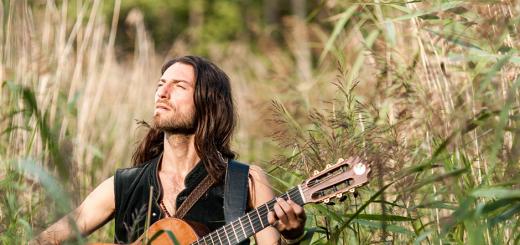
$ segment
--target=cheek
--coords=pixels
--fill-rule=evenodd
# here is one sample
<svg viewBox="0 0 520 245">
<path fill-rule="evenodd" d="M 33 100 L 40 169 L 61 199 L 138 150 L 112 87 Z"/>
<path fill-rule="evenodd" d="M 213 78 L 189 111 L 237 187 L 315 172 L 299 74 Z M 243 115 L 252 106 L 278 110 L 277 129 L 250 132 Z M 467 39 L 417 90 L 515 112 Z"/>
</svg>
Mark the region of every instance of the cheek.
<svg viewBox="0 0 520 245">
<path fill-rule="evenodd" d="M 192 94 L 188 94 L 188 95 L 183 96 L 182 99 L 178 100 L 178 103 L 181 103 L 187 112 L 195 111 L 194 110 L 195 107 L 194 102 L 193 96 Z"/>
</svg>

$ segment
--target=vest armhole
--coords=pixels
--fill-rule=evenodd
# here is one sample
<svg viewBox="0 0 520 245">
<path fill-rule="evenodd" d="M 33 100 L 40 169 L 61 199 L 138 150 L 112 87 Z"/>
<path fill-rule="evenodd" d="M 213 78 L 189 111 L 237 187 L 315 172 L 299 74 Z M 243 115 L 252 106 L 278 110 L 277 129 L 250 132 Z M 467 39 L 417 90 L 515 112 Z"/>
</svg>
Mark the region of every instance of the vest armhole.
<svg viewBox="0 0 520 245">
<path fill-rule="evenodd" d="M 114 194 L 115 202 L 115 212 L 116 217 L 120 217 L 117 214 L 120 209 L 121 193 L 120 183 L 121 183 L 120 177 L 121 171 L 120 169 L 117 169 L 115 174 L 114 175 L 114 190 L 115 196 Z"/>
</svg>

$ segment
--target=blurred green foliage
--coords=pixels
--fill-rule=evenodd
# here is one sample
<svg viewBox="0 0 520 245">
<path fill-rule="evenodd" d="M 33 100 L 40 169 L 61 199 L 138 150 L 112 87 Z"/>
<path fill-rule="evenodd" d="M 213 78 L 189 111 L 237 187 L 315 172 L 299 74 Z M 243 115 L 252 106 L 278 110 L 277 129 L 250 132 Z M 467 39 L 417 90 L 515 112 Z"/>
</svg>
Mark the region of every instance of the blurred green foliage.
<svg viewBox="0 0 520 245">
<path fill-rule="evenodd" d="M 189 43 L 194 46 L 194 50 L 204 51 L 204 44 L 210 42 L 223 42 L 233 40 L 239 38 L 247 33 L 246 13 L 259 16 L 258 8 L 256 7 L 261 1 L 251 1 L 246 8 L 246 1 L 238 0 L 229 1 L 227 0 L 219 0 L 205 1 L 201 0 L 185 1 L 175 1 L 171 0 L 165 1 L 126 0 L 121 2 L 121 12 L 119 20 L 122 24 L 118 26 L 119 30 L 118 41 L 118 46 L 122 48 L 125 52 L 130 51 L 134 46 L 131 26 L 125 23 L 129 12 L 134 9 L 141 11 L 143 15 L 145 25 L 155 43 L 158 50 L 168 50 L 178 36 L 189 36 L 194 43 Z M 114 8 L 114 0 L 103 2 L 103 11 L 107 17 L 112 17 Z"/>
</svg>

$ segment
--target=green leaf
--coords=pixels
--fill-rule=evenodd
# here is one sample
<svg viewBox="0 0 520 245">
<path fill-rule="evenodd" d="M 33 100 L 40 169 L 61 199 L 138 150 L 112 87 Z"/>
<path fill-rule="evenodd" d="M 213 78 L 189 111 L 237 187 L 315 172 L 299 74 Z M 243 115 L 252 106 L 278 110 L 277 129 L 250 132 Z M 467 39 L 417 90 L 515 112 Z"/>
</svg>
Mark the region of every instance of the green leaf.
<svg viewBox="0 0 520 245">
<path fill-rule="evenodd" d="M 515 215 L 520 212 L 520 203 L 518 203 L 512 207 L 499 215 L 493 218 L 489 219 L 489 226 L 494 226 L 509 219 Z"/>
<path fill-rule="evenodd" d="M 415 233 L 401 226 L 390 224 L 383 224 L 383 222 L 377 222 L 364 220 L 358 219 L 354 219 L 353 222 L 361 225 L 371 227 L 371 228 L 382 229 L 383 225 L 387 231 L 404 234 L 413 236 L 416 234 Z"/>
<path fill-rule="evenodd" d="M 158 238 L 158 237 L 164 233 L 168 234 L 167 235 L 173 243 L 175 245 L 180 245 L 179 241 L 178 240 L 171 230 L 167 230 L 161 229 L 153 234 L 151 238 L 148 240 L 146 244 L 149 245 L 153 244 L 152 242 Z"/>
<path fill-rule="evenodd" d="M 415 220 L 415 219 L 408 217 L 401 216 L 395 215 L 391 215 L 373 214 L 360 214 L 356 216 L 356 219 L 370 220 L 385 221 L 411 221 Z M 345 216 L 349 217 L 353 216 L 353 214 L 346 214 Z"/>
<path fill-rule="evenodd" d="M 351 16 L 354 14 L 358 7 L 358 5 L 354 4 L 344 11 L 341 15 L 341 17 L 334 27 L 333 31 L 331 35 L 327 41 L 319 59 L 321 63 L 323 60 L 326 55 L 331 49 L 333 45 L 333 44 Z"/>
<path fill-rule="evenodd" d="M 428 238 L 428 236 L 432 234 L 432 231 L 430 230 L 428 230 L 422 233 L 415 239 L 413 244 L 416 245 L 418 245 L 422 243 L 420 242 Z"/>
<path fill-rule="evenodd" d="M 384 186 L 373 195 L 372 195 L 370 199 L 366 201 L 363 205 L 361 205 L 355 213 L 346 221 L 340 226 L 338 230 L 344 230 L 360 213 L 372 202 L 377 198 L 389 187 L 396 182 L 394 181 L 393 181 Z M 337 241 L 337 236 L 340 235 L 336 233 L 331 239 L 333 241 Z"/>
<path fill-rule="evenodd" d="M 470 196 L 465 197 L 455 212 L 451 215 L 451 219 L 443 225 L 442 230 L 442 234 L 446 234 L 454 225 L 460 222 L 465 219 L 472 218 L 474 213 L 473 209 L 471 208 L 475 200 L 475 198 L 470 195 Z"/>
<path fill-rule="evenodd" d="M 431 208 L 438 209 L 447 209 L 454 210 L 458 208 L 452 204 L 454 203 L 452 203 L 441 201 L 434 201 L 432 202 L 422 203 L 422 204 L 415 206 L 409 208 L 409 210 L 422 209 L 420 208 L 433 209 Z"/>
<path fill-rule="evenodd" d="M 426 15 L 430 15 L 438 12 L 442 12 L 450 9 L 458 7 L 464 3 L 463 1 L 447 1 L 440 5 L 432 8 L 430 8 L 426 11 L 420 11 L 395 18 L 394 21 L 408 20 L 414 18 Z"/>
<path fill-rule="evenodd" d="M 397 204 L 392 202 L 381 200 L 376 200 L 372 202 L 375 203 L 383 203 L 383 204 L 392 206 L 405 209 L 406 207 L 402 205 Z"/>
<path fill-rule="evenodd" d="M 510 54 L 503 56 L 494 62 L 495 63 L 491 69 L 485 74 L 485 77 L 480 86 L 480 88 L 477 94 L 482 94 L 487 87 L 491 85 L 492 80 L 505 65 L 508 64 L 510 59 L 511 59 L 511 55 Z"/>
<path fill-rule="evenodd" d="M 409 187 L 403 189 L 401 192 L 409 192 L 415 190 L 424 186 L 428 184 L 436 182 L 441 181 L 447 178 L 456 177 L 465 173 L 469 170 L 465 168 L 461 168 L 463 169 L 457 169 L 444 174 L 438 175 L 430 176 L 415 184 Z"/>
<path fill-rule="evenodd" d="M 63 189 L 61 185 L 44 169 L 34 160 L 30 159 L 21 159 L 18 163 L 18 171 L 22 174 L 28 174 L 32 177 L 37 179 L 40 184 L 45 188 L 47 194 L 58 204 L 59 210 L 65 213 L 66 212 L 71 210 L 70 203 L 70 198 Z"/>
<path fill-rule="evenodd" d="M 498 198 L 520 198 L 520 190 L 513 190 L 505 188 L 497 187 L 485 187 L 473 191 L 471 194 L 472 196 L 477 197 Z"/>
<path fill-rule="evenodd" d="M 334 208 L 329 208 L 328 206 L 320 205 L 322 204 L 317 204 L 312 206 L 323 214 L 328 217 L 330 217 L 334 220 L 338 222 L 342 222 L 343 220 L 343 218 L 338 215 L 339 214 L 332 209 Z"/>
<path fill-rule="evenodd" d="M 290 188 L 294 186 L 294 185 L 281 178 L 276 176 L 273 174 L 267 173 L 268 176 L 274 180 L 285 186 L 286 188 Z M 292 173 L 288 171 L 284 169 L 285 172 L 288 173 Z M 276 167 L 282 169 L 283 169 L 282 167 L 278 166 Z M 278 190 L 276 190 L 279 192 L 282 192 Z"/>
</svg>

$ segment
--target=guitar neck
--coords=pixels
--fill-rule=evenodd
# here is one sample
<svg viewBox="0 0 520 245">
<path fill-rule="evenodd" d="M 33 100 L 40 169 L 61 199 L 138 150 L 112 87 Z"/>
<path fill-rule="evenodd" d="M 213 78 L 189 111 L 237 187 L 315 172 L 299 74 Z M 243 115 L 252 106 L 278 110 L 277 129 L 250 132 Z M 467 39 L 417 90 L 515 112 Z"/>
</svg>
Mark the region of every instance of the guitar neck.
<svg viewBox="0 0 520 245">
<path fill-rule="evenodd" d="M 273 207 L 276 202 L 276 198 L 267 202 L 236 220 L 210 233 L 193 243 L 194 244 L 237 244 L 262 230 L 270 225 L 267 218 L 268 212 L 273 210 Z M 287 200 L 291 200 L 300 205 L 303 206 L 305 203 L 302 193 L 299 186 L 297 186 L 278 197 Z"/>
</svg>

